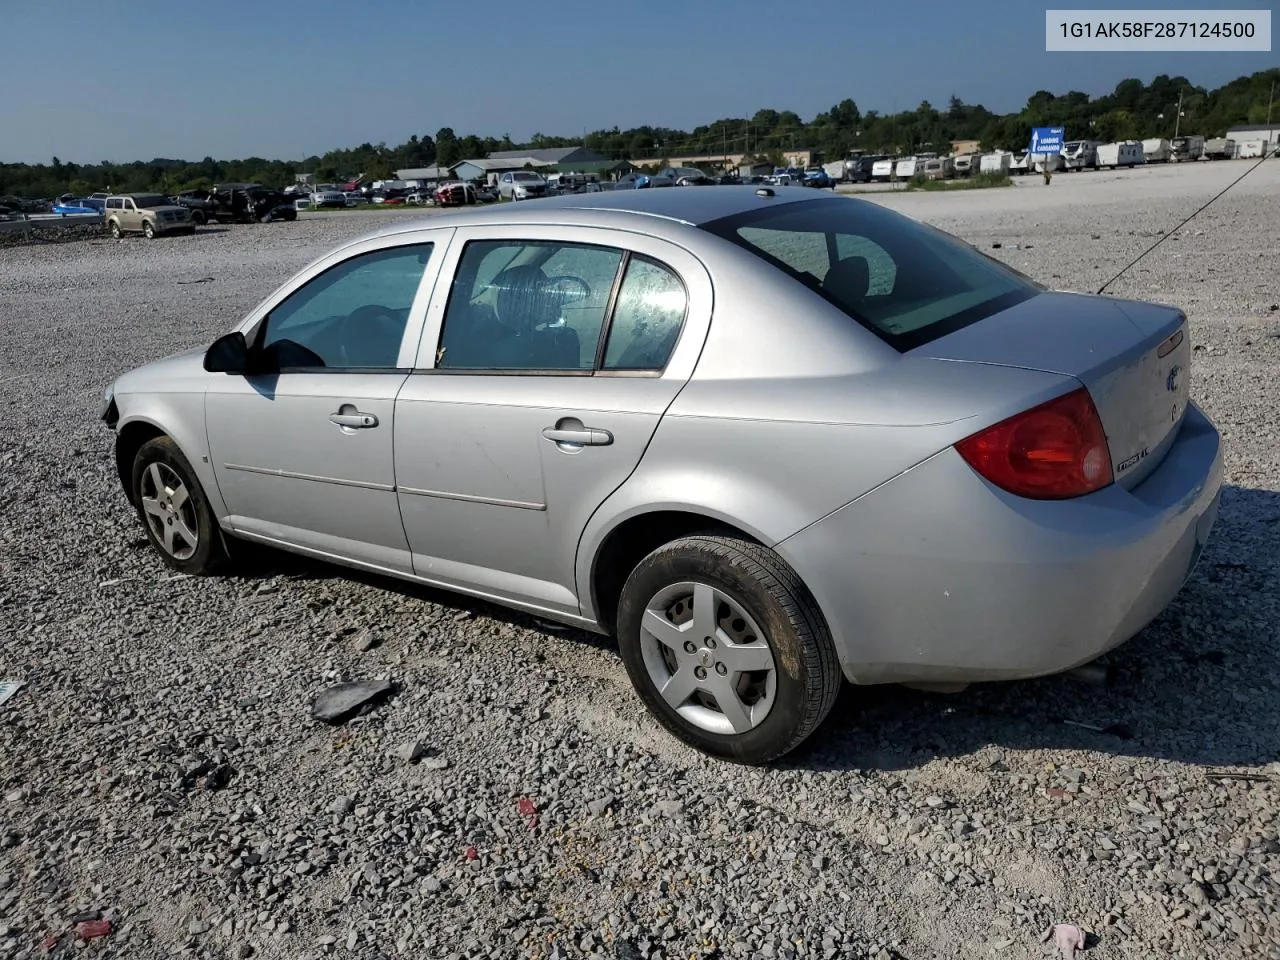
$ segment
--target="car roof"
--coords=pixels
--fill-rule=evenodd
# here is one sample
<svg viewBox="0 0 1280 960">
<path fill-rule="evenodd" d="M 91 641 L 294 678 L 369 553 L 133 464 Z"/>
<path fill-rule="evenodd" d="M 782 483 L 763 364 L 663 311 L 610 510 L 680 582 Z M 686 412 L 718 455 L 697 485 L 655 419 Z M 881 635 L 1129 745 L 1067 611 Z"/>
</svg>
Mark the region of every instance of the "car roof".
<svg viewBox="0 0 1280 960">
<path fill-rule="evenodd" d="M 769 206 L 829 200 L 831 195 L 802 187 L 716 186 L 681 187 L 612 191 L 542 198 L 515 205 L 506 204 L 450 213 L 386 226 L 356 239 L 353 243 L 422 229 L 493 224 L 566 224 L 669 233 Z M 858 198 L 847 197 L 849 203 L 866 203 Z"/>
</svg>

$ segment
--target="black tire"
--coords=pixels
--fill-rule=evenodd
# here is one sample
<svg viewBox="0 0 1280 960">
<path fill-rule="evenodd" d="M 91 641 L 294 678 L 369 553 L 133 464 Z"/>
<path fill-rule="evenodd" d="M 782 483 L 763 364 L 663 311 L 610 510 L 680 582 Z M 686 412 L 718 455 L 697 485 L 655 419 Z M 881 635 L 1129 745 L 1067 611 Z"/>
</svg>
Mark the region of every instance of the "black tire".
<svg viewBox="0 0 1280 960">
<path fill-rule="evenodd" d="M 156 231 L 151 221 L 145 221 L 143 225 L 143 235 L 149 240 L 155 239 L 156 235 Z"/>
<path fill-rule="evenodd" d="M 206 217 L 204 213 L 198 210 L 194 210 L 191 215 L 194 223 L 198 226 L 203 226 L 206 222 Z"/>
<path fill-rule="evenodd" d="M 108 226 L 112 237 L 117 240 L 122 238 L 122 232 L 118 222 L 113 219 Z"/>
<path fill-rule="evenodd" d="M 633 570 L 622 589 L 617 618 L 618 643 L 624 665 L 640 698 L 667 730 L 689 745 L 708 754 L 744 764 L 766 764 L 795 749 L 821 725 L 835 703 L 843 678 L 832 639 L 816 602 L 794 571 L 775 553 L 758 544 L 737 537 L 706 533 L 675 540 L 651 552 Z M 757 623 L 774 658 L 776 683 L 774 704 L 760 724 L 741 734 L 718 734 L 694 725 L 662 698 L 645 663 L 640 628 L 646 606 L 663 588 L 686 581 L 705 583 L 728 595 Z"/>
<path fill-rule="evenodd" d="M 228 557 L 223 537 L 205 494 L 186 458 L 173 440 L 162 435 L 142 445 L 135 457 L 131 477 L 131 490 L 138 515 L 148 539 L 165 564 L 174 570 L 191 575 L 214 574 L 225 567 Z M 180 505 L 176 512 L 182 514 L 184 522 L 196 535 L 197 542 L 188 556 L 175 555 L 186 550 L 170 552 L 156 534 L 144 502 L 144 495 L 155 494 L 153 479 L 147 475 L 153 464 L 177 476 L 188 493 L 186 505 Z M 167 525 L 172 527 L 174 519 L 170 516 Z"/>
</svg>

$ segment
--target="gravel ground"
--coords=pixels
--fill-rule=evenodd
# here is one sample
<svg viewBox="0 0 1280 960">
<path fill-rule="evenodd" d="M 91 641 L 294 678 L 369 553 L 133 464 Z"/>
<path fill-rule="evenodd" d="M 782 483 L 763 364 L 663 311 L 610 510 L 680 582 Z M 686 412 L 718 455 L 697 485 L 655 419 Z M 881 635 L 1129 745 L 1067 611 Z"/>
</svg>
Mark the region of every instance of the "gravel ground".
<svg viewBox="0 0 1280 960">
<path fill-rule="evenodd" d="M 45 956 L 40 943 L 100 914 L 115 926 L 104 938 L 56 951 L 105 957 L 715 957 L 1026 958 L 1050 955 L 1039 934 L 1052 922 L 1075 922 L 1090 934 L 1087 957 L 1280 958 L 1280 664 L 1277 659 L 1280 454 L 1275 371 L 1280 364 L 1280 163 L 1268 163 L 1117 283 L 1110 292 L 1179 303 L 1194 317 L 1194 394 L 1225 431 L 1227 486 L 1215 538 L 1181 597 L 1147 631 L 1118 651 L 1107 687 L 1065 678 L 976 687 L 950 698 L 893 688 L 848 691 L 809 746 L 772 771 L 713 763 L 677 744 L 642 713 L 610 644 L 437 593 L 272 554 L 227 579 L 174 579 L 152 554 L 113 477 L 109 433 L 95 420 L 102 386 L 124 369 L 213 338 L 300 265 L 381 215 L 302 216 L 297 223 L 208 229 L 191 239 L 74 242 L 0 250 L 0 401 L 7 413 L 0 426 L 0 677 L 27 684 L 0 709 L 0 958 Z M 1246 167 L 1243 162 L 1054 177 L 999 190 L 875 198 L 961 235 L 1039 279 L 1067 289 L 1093 289 Z M 341 727 L 311 720 L 312 699 L 335 680 L 386 678 L 398 685 L 394 697 Z"/>
</svg>

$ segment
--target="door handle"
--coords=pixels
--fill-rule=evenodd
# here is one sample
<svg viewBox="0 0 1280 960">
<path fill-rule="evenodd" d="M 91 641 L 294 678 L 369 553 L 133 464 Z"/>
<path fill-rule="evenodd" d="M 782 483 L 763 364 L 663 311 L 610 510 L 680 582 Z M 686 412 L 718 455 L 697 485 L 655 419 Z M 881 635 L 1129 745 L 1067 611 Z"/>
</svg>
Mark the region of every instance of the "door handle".
<svg viewBox="0 0 1280 960">
<path fill-rule="evenodd" d="M 378 423 L 377 417 L 371 414 L 355 412 L 340 412 L 331 414 L 328 419 L 333 423 L 341 427 L 353 429 L 377 427 Z M 350 410 L 350 406 L 344 406 L 343 410 Z"/>
<path fill-rule="evenodd" d="M 542 430 L 542 436 L 558 444 L 563 444 L 583 446 L 588 445 L 610 445 L 613 441 L 613 436 L 609 431 L 597 428 L 591 428 L 580 425 L 570 426 L 563 421 L 555 427 L 547 427 Z"/>
</svg>

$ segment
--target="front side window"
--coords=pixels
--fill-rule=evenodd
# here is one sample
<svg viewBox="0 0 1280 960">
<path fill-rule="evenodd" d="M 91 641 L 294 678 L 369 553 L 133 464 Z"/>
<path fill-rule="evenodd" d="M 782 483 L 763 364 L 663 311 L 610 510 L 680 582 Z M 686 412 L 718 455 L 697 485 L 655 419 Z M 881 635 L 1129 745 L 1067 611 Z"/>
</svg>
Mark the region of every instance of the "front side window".
<svg viewBox="0 0 1280 960">
<path fill-rule="evenodd" d="M 408 316 L 434 245 L 428 243 L 395 247 L 357 255 L 315 277 L 276 306 L 266 318 L 260 343 L 280 368 L 319 367 L 334 369 L 396 369 Z"/>
<path fill-rule="evenodd" d="M 623 257 L 622 251 L 607 247 L 545 241 L 478 241 L 467 244 L 459 263 L 446 310 L 436 364 L 437 369 L 549 371 L 592 371 L 612 292 Z"/>
<path fill-rule="evenodd" d="M 909 350 L 1044 292 L 1041 285 L 947 234 L 882 207 L 839 198 L 762 209 L 705 224 L 703 228 L 746 249 L 821 296 L 900 351 Z"/>
</svg>

